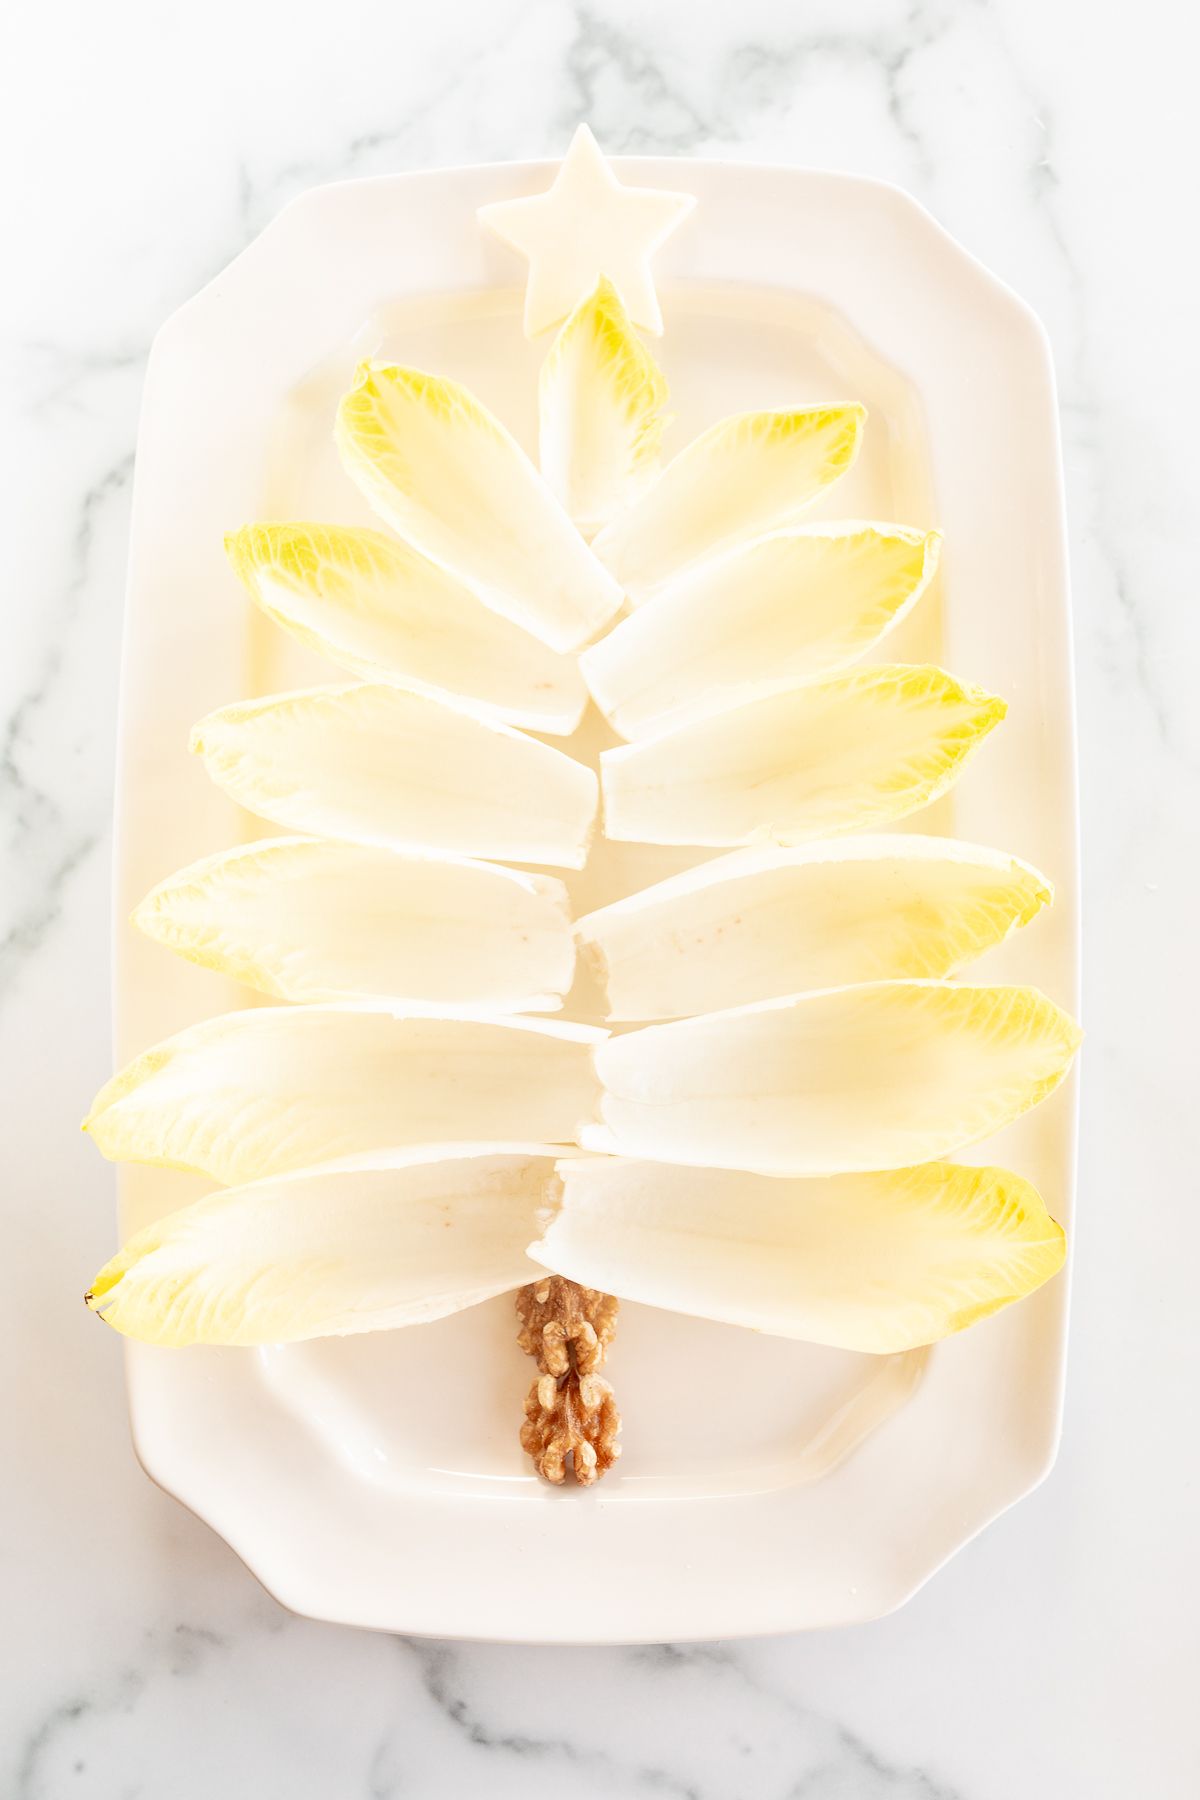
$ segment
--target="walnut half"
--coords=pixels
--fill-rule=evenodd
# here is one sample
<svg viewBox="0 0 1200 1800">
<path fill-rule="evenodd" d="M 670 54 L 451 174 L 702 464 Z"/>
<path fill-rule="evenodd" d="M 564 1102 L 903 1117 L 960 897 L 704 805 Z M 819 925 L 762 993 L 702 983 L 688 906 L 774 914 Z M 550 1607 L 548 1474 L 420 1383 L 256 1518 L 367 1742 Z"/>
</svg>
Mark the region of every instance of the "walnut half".
<svg viewBox="0 0 1200 1800">
<path fill-rule="evenodd" d="M 569 1456 L 577 1483 L 591 1486 L 621 1455 L 617 1439 L 621 1423 L 610 1384 L 598 1373 L 615 1332 L 619 1305 L 617 1298 L 549 1274 L 518 1291 L 516 1303 L 521 1325 L 517 1343 L 535 1360 L 541 1373 L 527 1396 L 520 1442 L 544 1478 L 558 1485 L 565 1481 Z"/>
</svg>

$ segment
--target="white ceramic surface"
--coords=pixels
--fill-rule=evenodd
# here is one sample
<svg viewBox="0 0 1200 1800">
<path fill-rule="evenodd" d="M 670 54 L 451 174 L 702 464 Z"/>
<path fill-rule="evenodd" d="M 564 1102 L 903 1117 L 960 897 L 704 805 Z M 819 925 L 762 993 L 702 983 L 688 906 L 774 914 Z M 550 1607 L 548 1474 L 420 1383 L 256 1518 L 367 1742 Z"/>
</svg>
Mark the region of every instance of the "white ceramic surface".
<svg viewBox="0 0 1200 1800">
<path fill-rule="evenodd" d="M 430 1634 L 556 1642 L 707 1638 L 842 1623 L 893 1609 L 967 1538 L 1040 1479 L 1053 1457 L 1060 1416 L 1067 1288 L 1061 1278 L 1026 1304 L 937 1349 L 911 1402 L 824 1480 L 802 1479 L 810 1440 L 871 1372 L 870 1361 L 628 1307 L 610 1366 L 627 1420 L 623 1462 L 595 1493 L 546 1491 L 515 1442 L 528 1368 L 515 1349 L 510 1298 L 428 1328 L 268 1353 L 129 1349 L 128 1369 L 137 1452 L 155 1479 L 218 1528 L 278 1598 L 315 1617 Z M 1059 886 L 1056 910 L 980 966 L 982 976 L 1033 980 L 1069 1007 L 1076 1003 L 1073 706 L 1057 426 L 1049 351 L 1035 318 L 898 190 L 864 180 L 775 169 L 633 159 L 626 180 L 695 192 L 699 206 L 657 260 L 677 445 L 729 410 L 830 399 L 864 400 L 870 412 L 865 455 L 820 511 L 942 526 L 948 542 L 939 590 L 888 644 L 889 660 L 937 659 L 1009 698 L 1010 719 L 949 800 L 912 823 L 1007 847 L 1049 871 Z M 237 813 L 184 752 L 189 722 L 225 700 L 322 679 L 322 669 L 249 609 L 223 561 L 222 533 L 254 517 L 365 517 L 329 443 L 334 405 L 361 353 L 400 359 L 463 379 L 530 443 L 542 341 L 530 346 L 520 333 L 520 262 L 477 227 L 477 206 L 545 186 L 552 168 L 517 164 L 344 184 L 308 192 L 160 332 L 150 359 L 140 433 L 123 677 L 117 868 L 117 1051 L 121 1061 L 190 1019 L 254 1001 L 231 983 L 171 960 L 124 925 L 130 906 L 170 869 L 260 828 Z M 1071 1214 L 1074 1102 L 1068 1090 L 976 1153 L 1030 1174 L 1064 1222 Z M 581 912 L 681 865 L 678 854 L 603 845 L 571 887 Z M 126 1231 L 197 1189 L 159 1170 L 122 1174 Z M 557 1596 L 569 1582 L 580 1604 L 565 1618 Z"/>
</svg>

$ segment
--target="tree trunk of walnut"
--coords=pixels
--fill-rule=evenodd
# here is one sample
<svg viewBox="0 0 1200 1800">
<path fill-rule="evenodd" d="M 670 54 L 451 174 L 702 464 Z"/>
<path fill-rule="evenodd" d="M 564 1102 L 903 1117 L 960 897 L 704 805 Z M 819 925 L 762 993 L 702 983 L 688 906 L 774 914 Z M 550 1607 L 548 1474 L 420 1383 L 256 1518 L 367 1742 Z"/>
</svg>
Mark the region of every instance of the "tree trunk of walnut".
<svg viewBox="0 0 1200 1800">
<path fill-rule="evenodd" d="M 621 1424 L 610 1384 L 598 1373 L 615 1332 L 619 1304 L 617 1298 L 549 1274 L 519 1290 L 516 1303 L 521 1326 L 517 1343 L 535 1360 L 540 1373 L 527 1396 L 520 1442 L 543 1477 L 556 1485 L 564 1482 L 570 1457 L 576 1482 L 590 1486 L 611 1467 L 621 1452 L 617 1439 Z"/>
</svg>

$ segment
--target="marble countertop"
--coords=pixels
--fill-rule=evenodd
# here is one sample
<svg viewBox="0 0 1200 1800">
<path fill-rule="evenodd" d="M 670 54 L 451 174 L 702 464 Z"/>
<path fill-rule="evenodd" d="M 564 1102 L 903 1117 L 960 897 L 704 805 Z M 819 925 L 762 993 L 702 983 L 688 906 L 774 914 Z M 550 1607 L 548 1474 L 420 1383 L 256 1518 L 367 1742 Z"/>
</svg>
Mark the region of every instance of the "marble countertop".
<svg viewBox="0 0 1200 1800">
<path fill-rule="evenodd" d="M 1200 374 L 1193 188 L 1199 147 L 1193 79 L 1200 25 L 1170 0 L 1092 8 L 1077 0 L 746 1 L 710 9 L 627 0 L 473 0 L 431 8 L 348 0 L 314 18 L 272 0 L 213 0 L 203 9 L 47 0 L 5 31 L 6 239 L 19 250 L 0 295 L 6 484 L 0 786 L 6 864 L 0 892 L 0 1026 L 8 1235 L 0 1790 L 22 1800 L 383 1799 L 393 1796 L 676 1796 L 693 1800 L 1187 1800 L 1200 1789 L 1195 1273 L 1200 1257 L 1195 1164 L 1184 1137 L 1195 1101 L 1195 910 L 1199 885 L 1194 413 Z M 129 1450 L 119 1347 L 86 1316 L 77 1294 L 113 1243 L 113 1176 L 74 1127 L 108 1069 L 109 836 L 120 615 L 138 396 L 155 327 L 306 185 L 338 177 L 498 157 L 558 154 L 582 117 L 610 151 L 698 152 L 844 168 L 900 181 L 1041 313 L 1055 341 L 1064 410 L 1076 603 L 1085 855 L 1086 1062 L 1073 1339 L 1064 1450 L 1049 1482 L 962 1553 L 903 1612 L 868 1628 L 728 1646 L 563 1652 L 401 1640 L 315 1625 L 281 1611 L 211 1532 L 149 1485 Z"/>
</svg>

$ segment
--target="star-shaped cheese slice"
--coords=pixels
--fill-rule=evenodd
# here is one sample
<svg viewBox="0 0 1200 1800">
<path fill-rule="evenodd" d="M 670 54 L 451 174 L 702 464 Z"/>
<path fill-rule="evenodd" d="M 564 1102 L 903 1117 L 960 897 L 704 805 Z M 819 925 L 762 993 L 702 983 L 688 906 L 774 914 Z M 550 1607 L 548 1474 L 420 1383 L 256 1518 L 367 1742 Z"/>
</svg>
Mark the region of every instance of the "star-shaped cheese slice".
<svg viewBox="0 0 1200 1800">
<path fill-rule="evenodd" d="M 523 324 L 529 337 L 561 321 L 604 275 L 614 284 L 633 323 L 655 333 L 662 332 L 662 317 L 650 270 L 650 258 L 695 203 L 693 195 L 621 185 L 586 124 L 579 126 L 551 188 L 543 194 L 484 206 L 477 214 L 481 222 L 530 261 Z"/>
</svg>

